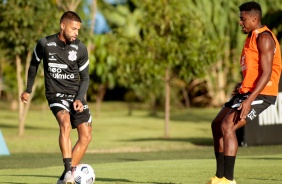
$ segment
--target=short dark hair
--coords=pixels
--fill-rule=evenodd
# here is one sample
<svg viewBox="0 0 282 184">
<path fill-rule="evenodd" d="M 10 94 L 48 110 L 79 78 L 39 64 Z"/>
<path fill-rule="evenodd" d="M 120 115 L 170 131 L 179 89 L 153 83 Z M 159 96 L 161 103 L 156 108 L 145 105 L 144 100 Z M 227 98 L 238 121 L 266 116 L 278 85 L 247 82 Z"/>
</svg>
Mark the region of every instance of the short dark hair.
<svg viewBox="0 0 282 184">
<path fill-rule="evenodd" d="M 242 11 L 246 11 L 258 14 L 261 19 L 262 13 L 262 12 L 260 4 L 256 2 L 252 1 L 249 2 L 243 3 L 243 4 L 239 6 L 239 10 Z"/>
<path fill-rule="evenodd" d="M 64 22 L 62 21 L 69 19 L 67 20 L 79 22 L 81 23 L 82 22 L 80 17 L 75 12 L 71 11 L 68 11 L 66 12 L 61 16 L 60 23 Z"/>
</svg>

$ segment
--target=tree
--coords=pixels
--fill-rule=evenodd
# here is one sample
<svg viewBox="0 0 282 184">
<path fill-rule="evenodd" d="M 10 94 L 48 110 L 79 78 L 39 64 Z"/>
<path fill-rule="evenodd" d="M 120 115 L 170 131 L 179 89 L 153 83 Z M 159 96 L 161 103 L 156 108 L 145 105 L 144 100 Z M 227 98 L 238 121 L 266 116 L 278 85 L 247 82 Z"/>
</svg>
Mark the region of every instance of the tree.
<svg viewBox="0 0 282 184">
<path fill-rule="evenodd" d="M 116 36 L 115 31 L 111 32 L 108 32 L 104 34 L 97 34 L 93 37 L 92 42 L 94 48 L 90 54 L 90 58 L 94 60 L 92 69 L 91 70 L 91 80 L 89 88 L 88 95 L 90 99 L 96 101 L 96 115 L 99 116 L 99 113 L 102 102 L 107 89 L 111 89 L 115 87 L 118 83 L 118 76 L 116 72 L 117 64 L 118 64 L 115 55 L 118 37 Z M 132 15 L 126 5 L 120 4 L 113 6 L 102 0 L 96 2 L 100 12 L 102 12 L 107 18 L 113 30 L 118 27 L 119 29 L 123 29 L 126 33 L 130 35 L 131 29 L 126 29 L 130 26 L 127 25 L 127 18 Z M 132 27 L 136 29 L 134 24 Z M 95 29 L 91 29 L 92 33 Z"/>
<path fill-rule="evenodd" d="M 152 97 L 154 101 L 160 97 L 165 97 L 165 131 L 164 136 L 169 138 L 169 125 L 170 99 L 171 81 L 176 78 L 180 78 L 188 81 L 192 78 L 196 77 L 203 76 L 205 71 L 213 60 L 215 47 L 210 45 L 210 40 L 204 40 L 201 30 L 203 30 L 205 26 L 201 21 L 187 11 L 188 7 L 187 3 L 183 1 L 171 0 L 154 1 L 144 0 L 142 1 L 132 1 L 136 7 L 134 11 L 140 13 L 139 19 L 140 29 L 140 34 L 136 35 L 125 35 L 124 32 L 117 30 L 120 38 L 116 44 L 118 47 L 116 54 L 119 64 L 116 72 L 118 73 L 120 83 L 132 88 L 138 95 L 144 98 Z"/>
<path fill-rule="evenodd" d="M 31 59 L 32 51 L 36 41 L 40 38 L 47 32 L 54 29 L 57 25 L 56 22 L 49 22 L 49 20 L 57 20 L 55 17 L 57 13 L 53 3 L 47 0 L 42 1 L 38 2 L 36 1 L 14 0 L 10 0 L 8 1 L 2 0 L 0 4 L 1 19 L 0 26 L 0 38 L 2 43 L 1 46 L 5 52 L 9 53 L 8 58 L 6 58 L 10 60 L 10 64 L 16 67 L 17 95 L 15 95 L 18 101 L 19 117 L 19 130 L 18 134 L 21 136 L 24 135 L 24 124 L 27 112 L 29 108 L 30 102 L 35 92 L 34 88 L 35 89 L 38 83 L 43 82 L 42 76 L 37 78 L 37 82 L 33 85 L 33 91 L 26 106 L 21 103 L 19 96 L 24 90 L 24 84 L 26 79 L 29 63 Z M 23 66 L 25 69 L 23 74 Z M 48 16 L 48 19 L 44 18 Z"/>
</svg>

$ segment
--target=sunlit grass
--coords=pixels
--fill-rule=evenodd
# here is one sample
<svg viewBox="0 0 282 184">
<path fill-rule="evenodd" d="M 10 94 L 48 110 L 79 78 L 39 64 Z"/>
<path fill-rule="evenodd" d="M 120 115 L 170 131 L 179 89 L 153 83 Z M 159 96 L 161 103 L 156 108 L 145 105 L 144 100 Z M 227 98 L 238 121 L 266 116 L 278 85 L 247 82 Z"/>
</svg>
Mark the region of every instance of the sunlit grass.
<svg viewBox="0 0 282 184">
<path fill-rule="evenodd" d="M 93 118 L 93 139 L 82 162 L 92 165 L 95 171 L 97 184 L 125 184 L 129 183 L 164 184 L 197 184 L 206 183 L 210 177 L 214 175 L 215 165 L 210 124 L 218 109 L 194 109 L 180 110 L 172 109 L 169 130 L 170 138 L 164 138 L 164 112 L 158 112 L 156 116 L 151 116 L 149 112 L 143 108 L 136 107 L 130 117 L 128 113 L 127 105 L 122 103 L 104 103 L 98 117 L 93 104 L 89 104 Z M 63 169 L 61 156 L 58 144 L 58 124 L 46 105 L 32 106 L 28 114 L 26 122 L 25 135 L 21 137 L 17 136 L 17 112 L 3 108 L 0 112 L 0 127 L 10 151 L 11 156 L 0 156 L 0 183 L 7 184 L 39 184 L 48 184 L 56 182 Z M 282 145 L 270 146 L 240 147 L 237 156 L 235 171 L 235 176 L 237 183 L 250 184 L 273 184 L 282 183 L 281 167 L 282 163 Z M 76 137 L 75 129 L 71 134 L 74 141 Z"/>
<path fill-rule="evenodd" d="M 104 103 L 98 117 L 95 110 L 95 106 L 90 103 L 91 112 L 93 116 L 93 140 L 89 146 L 88 152 L 111 152 L 144 151 L 152 151 L 178 149 L 187 149 L 203 145 L 211 145 L 212 143 L 210 128 L 210 122 L 212 117 L 216 111 L 213 109 L 202 109 L 206 115 L 201 117 L 198 113 L 201 110 L 193 109 L 172 112 L 169 127 L 169 138 L 164 138 L 164 121 L 163 112 L 159 112 L 156 116 L 150 116 L 148 110 L 142 110 L 138 109 L 134 110 L 131 116 L 128 115 L 128 110 L 125 104 L 119 103 Z M 25 125 L 25 134 L 21 137 L 17 136 L 18 128 L 17 111 L 11 111 L 7 109 L 0 112 L 0 125 L 8 146 L 11 153 L 24 152 L 59 152 L 58 145 L 58 126 L 56 121 L 48 107 L 43 105 L 36 109 L 33 107 L 28 113 Z M 74 141 L 76 138 L 76 130 L 72 130 L 72 135 Z"/>
</svg>

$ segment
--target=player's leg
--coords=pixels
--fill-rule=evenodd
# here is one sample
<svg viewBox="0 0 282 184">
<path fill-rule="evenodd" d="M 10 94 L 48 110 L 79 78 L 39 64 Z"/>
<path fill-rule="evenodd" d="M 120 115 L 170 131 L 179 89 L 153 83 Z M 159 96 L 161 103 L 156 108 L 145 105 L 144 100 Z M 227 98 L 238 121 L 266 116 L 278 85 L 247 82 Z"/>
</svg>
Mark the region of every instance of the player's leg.
<svg viewBox="0 0 282 184">
<path fill-rule="evenodd" d="M 83 123 L 77 126 L 78 138 L 78 139 L 74 147 L 73 146 L 72 157 L 72 165 L 75 166 L 80 162 L 84 155 L 86 151 L 88 146 L 92 139 L 92 123 L 90 122 L 85 122 L 87 123 Z"/>
<path fill-rule="evenodd" d="M 71 158 L 72 156 L 72 148 L 70 134 L 72 127 L 71 120 L 71 116 L 73 116 L 70 111 L 69 107 L 71 103 L 68 99 L 62 98 L 64 97 L 59 98 L 55 96 L 48 96 L 48 101 L 50 109 L 55 117 L 58 123 L 59 127 L 59 144 L 61 152 L 63 158 Z"/>
<path fill-rule="evenodd" d="M 277 97 L 260 95 L 253 101 L 256 102 L 252 104 L 251 109 L 248 114 L 245 120 L 240 120 L 239 115 L 240 117 L 240 111 L 237 111 L 236 108 L 229 113 L 223 121 L 222 126 L 223 137 L 225 158 L 224 174 L 225 178 L 227 178 L 230 184 L 231 182 L 236 183 L 234 179 L 233 181 L 234 175 L 234 170 L 236 155 L 237 154 L 238 144 L 236 134 L 236 130 L 246 125 L 246 123 L 251 123 L 254 119 L 258 117 L 258 115 L 266 109 L 272 104 L 274 104 L 276 98 Z M 245 97 L 242 95 L 243 98 L 240 100 L 244 100 Z"/>
<path fill-rule="evenodd" d="M 231 109 L 232 108 L 224 107 L 223 107 L 212 122 L 211 126 L 213 138 L 214 144 L 214 151 L 217 152 L 223 152 L 223 137 L 221 129 L 221 125 L 223 120 L 228 113 Z"/>
<path fill-rule="evenodd" d="M 68 111 L 66 110 L 61 110 L 56 114 L 56 118 L 58 122 L 60 130 L 59 137 L 59 144 L 61 152 L 63 158 L 64 166 L 64 171 L 61 176 L 59 180 L 64 182 L 67 183 L 73 183 L 73 177 L 71 176 L 72 164 L 72 147 L 70 135 L 71 129 L 72 129 L 70 121 L 70 115 Z"/>
<path fill-rule="evenodd" d="M 58 179 L 57 184 L 73 183 L 74 182 L 73 178 L 71 174 L 72 152 L 72 146 L 70 136 L 71 126 L 70 115 L 70 111 L 69 106 L 70 102 L 69 100 L 62 97 L 52 96 L 52 95 L 47 97 L 48 102 L 51 110 L 53 114 L 56 118 L 59 126 L 60 131 L 59 134 L 59 145 L 61 152 L 63 160 L 64 166 L 64 170 L 60 178 Z"/>
<path fill-rule="evenodd" d="M 224 147 L 224 151 L 225 155 L 235 156 L 237 152 L 238 147 L 238 143 L 236 134 L 236 130 L 237 130 L 242 127 L 246 124 L 246 120 L 241 120 L 240 117 L 240 111 L 235 110 L 237 109 L 232 109 L 226 116 L 222 122 L 221 126 L 223 137 Z"/>
<path fill-rule="evenodd" d="M 83 112 L 78 112 L 74 111 L 74 109 L 70 110 L 74 113 L 71 113 L 75 116 L 71 116 L 71 119 L 72 127 L 77 129 L 78 137 L 78 139 L 72 150 L 72 166 L 76 166 L 80 162 L 84 155 L 86 151 L 88 146 L 92 139 L 92 118 L 87 104 L 85 100 L 83 98 L 82 102 L 84 107 Z"/>
<path fill-rule="evenodd" d="M 223 150 L 224 152 L 223 141 L 223 136 L 221 130 L 221 125 L 222 121 L 228 113 L 230 110 L 231 109 L 227 107 L 223 107 L 212 122 L 211 124 L 212 134 L 213 134 L 214 150 L 216 161 L 216 173 L 214 177 L 212 177 L 208 183 L 209 184 L 215 183 L 219 181 L 224 175 L 224 155 Z"/>
<path fill-rule="evenodd" d="M 69 112 L 65 110 L 62 110 L 57 113 L 56 118 L 58 122 L 60 130 L 59 135 L 59 144 L 63 159 L 64 158 L 72 158 L 72 147 L 70 135 L 71 129 L 72 129 L 70 121 L 70 116 Z"/>
<path fill-rule="evenodd" d="M 222 123 L 221 127 L 223 136 L 224 152 L 224 177 L 228 179 L 229 181 L 234 182 L 235 182 L 234 177 L 234 169 L 237 151 L 238 149 L 238 143 L 236 135 L 236 130 L 240 128 L 246 124 L 246 120 L 240 120 L 240 111 L 235 110 L 237 109 L 232 109 L 226 116 L 222 122 Z"/>
</svg>

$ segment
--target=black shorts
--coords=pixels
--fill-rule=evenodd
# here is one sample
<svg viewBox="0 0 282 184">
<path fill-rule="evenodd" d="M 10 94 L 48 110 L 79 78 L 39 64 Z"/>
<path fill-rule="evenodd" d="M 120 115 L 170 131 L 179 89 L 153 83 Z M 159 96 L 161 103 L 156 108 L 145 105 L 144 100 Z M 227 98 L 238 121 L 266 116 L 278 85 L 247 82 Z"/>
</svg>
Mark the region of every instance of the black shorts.
<svg viewBox="0 0 282 184">
<path fill-rule="evenodd" d="M 73 104 L 74 100 L 74 95 L 67 95 L 59 97 L 54 95 L 53 97 L 49 95 L 47 99 L 50 109 L 56 118 L 57 113 L 62 110 L 64 110 L 68 111 L 70 115 L 70 119 L 72 127 L 72 128 L 76 128 L 79 125 L 83 123 L 89 122 L 90 124 L 92 121 L 92 119 L 89 108 L 85 100 L 83 98 L 82 102 L 83 106 L 84 107 L 82 112 L 78 112 L 74 110 Z"/>
<path fill-rule="evenodd" d="M 256 99 L 253 101 L 251 105 L 251 109 L 248 114 L 246 118 L 247 123 L 251 122 L 253 120 L 258 117 L 259 114 L 261 113 L 270 106 L 270 105 L 275 104 L 276 98 L 276 96 L 260 95 L 258 95 Z M 251 93 L 247 93 L 245 94 L 238 94 L 232 97 L 230 101 L 225 103 L 224 107 L 228 107 L 230 108 L 237 109 L 244 100 L 247 99 L 250 94 Z"/>
</svg>

